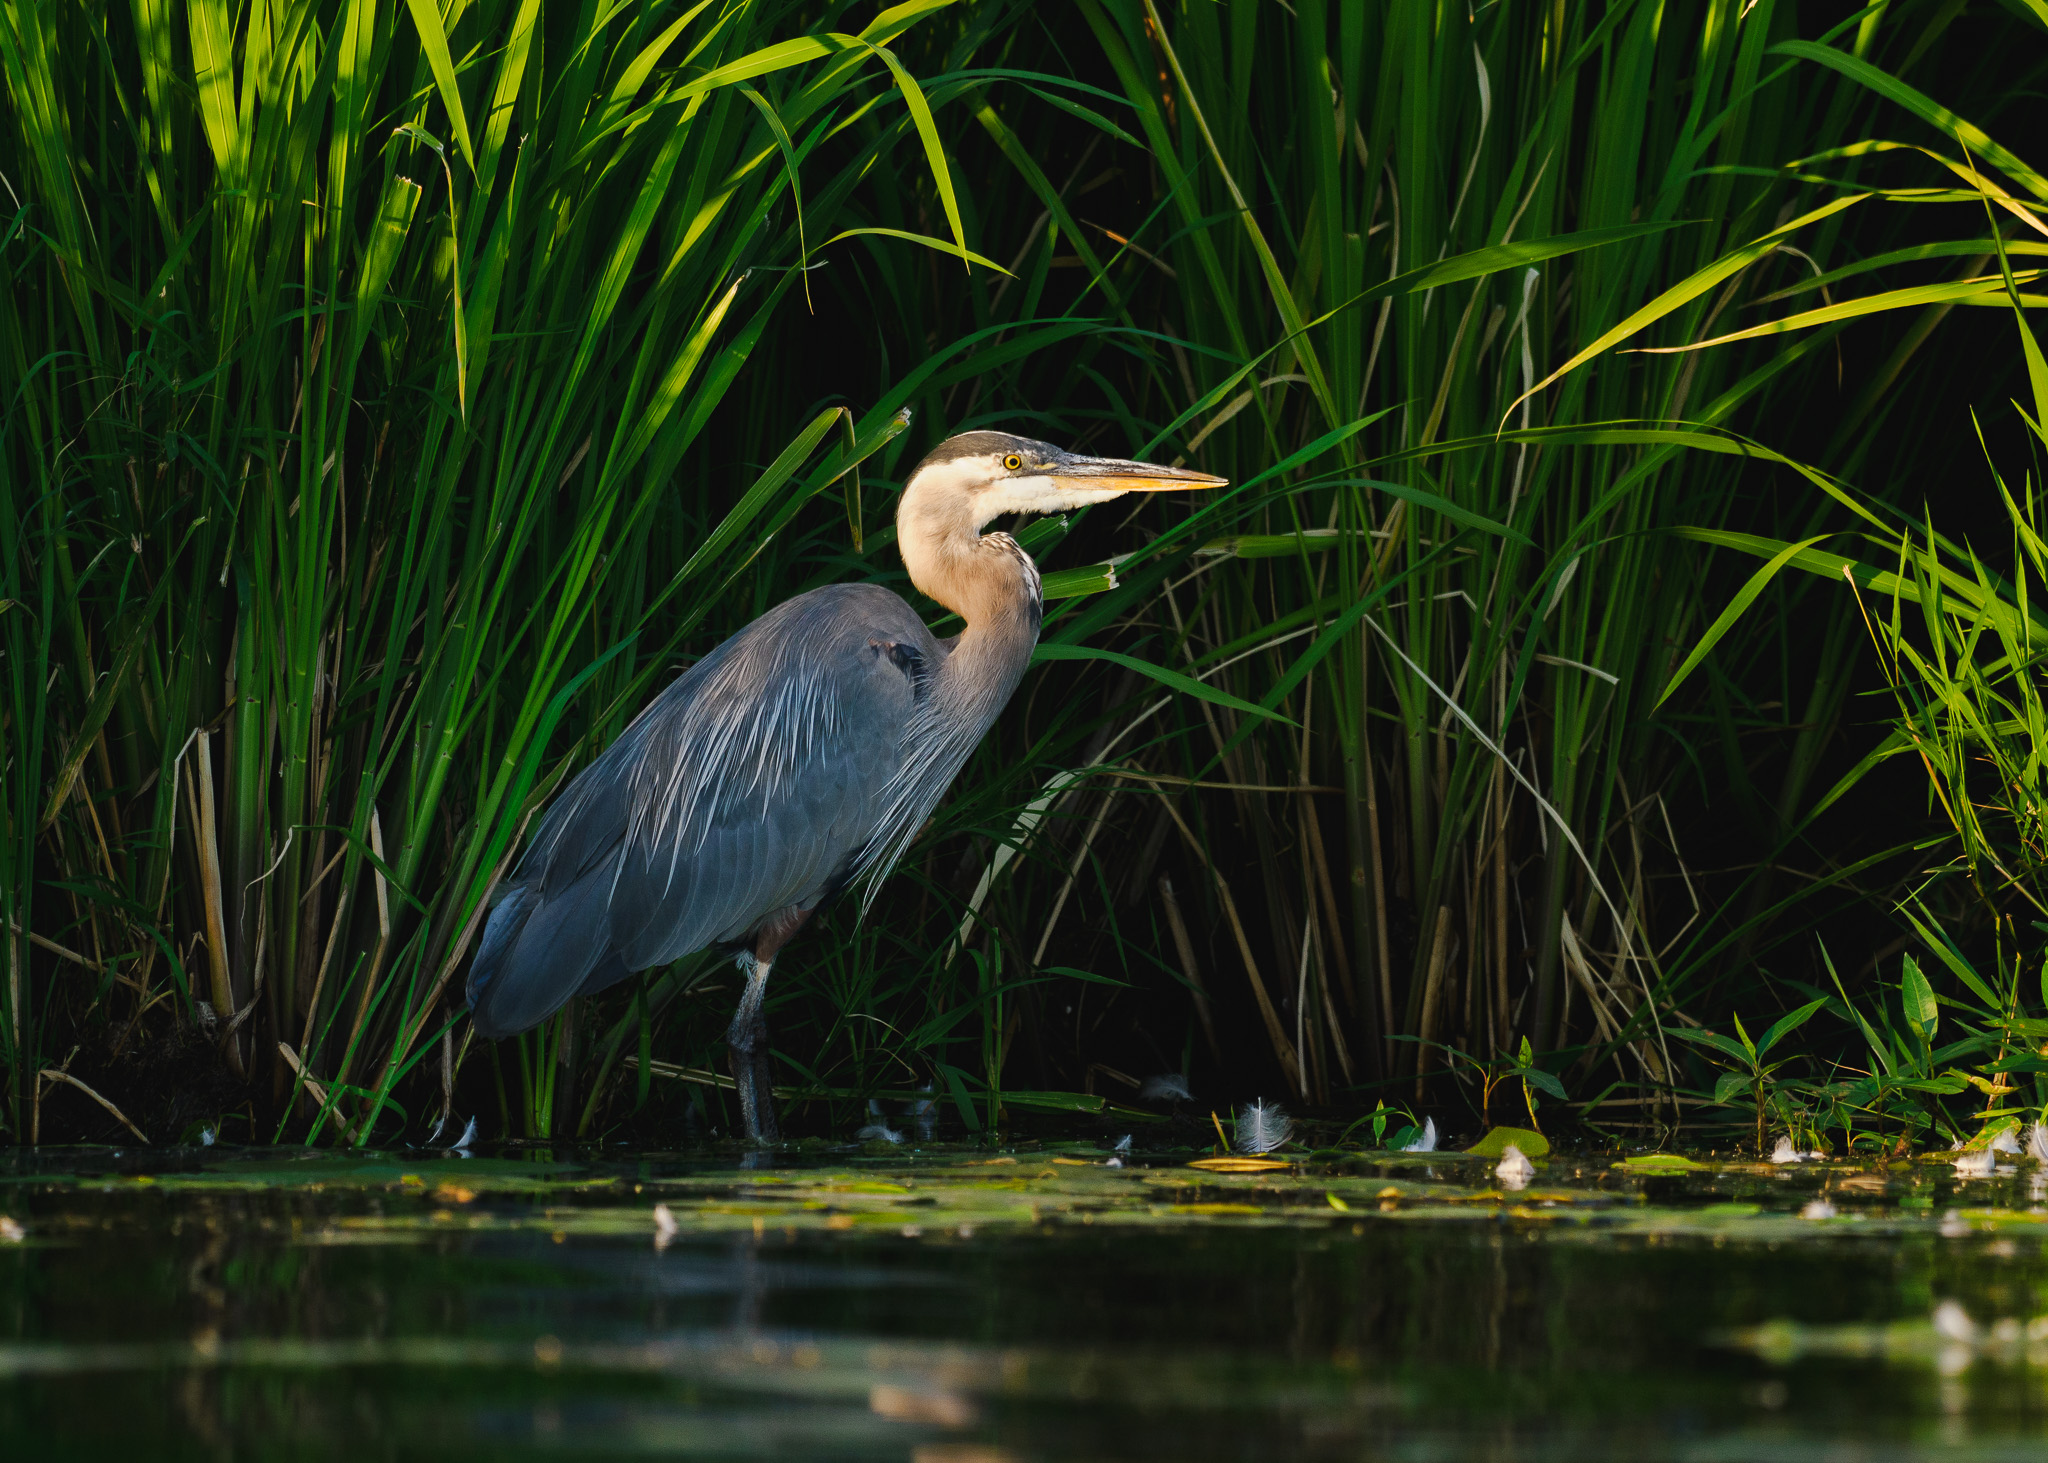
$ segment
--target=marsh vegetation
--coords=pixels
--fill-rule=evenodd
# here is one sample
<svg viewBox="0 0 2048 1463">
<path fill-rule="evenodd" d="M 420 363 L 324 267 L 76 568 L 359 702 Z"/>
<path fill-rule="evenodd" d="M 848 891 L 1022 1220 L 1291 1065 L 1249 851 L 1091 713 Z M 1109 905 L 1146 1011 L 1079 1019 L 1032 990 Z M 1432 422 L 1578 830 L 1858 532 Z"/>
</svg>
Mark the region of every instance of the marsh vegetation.
<svg viewBox="0 0 2048 1463">
<path fill-rule="evenodd" d="M 1300 1114 L 1730 1142 L 1894 1153 L 2015 1132 L 2048 1104 L 2048 879 L 2043 879 L 2040 458 L 2048 379 L 2034 331 L 2048 183 L 2030 158 L 2045 42 L 2039 11 L 1899 2 L 1823 16 L 1771 0 L 1523 6 L 1201 3 L 592 5 L 189 2 L 15 7 L 3 20 L 0 572 L 0 1118 L 10 1141 L 414 1143 L 474 1115 L 496 1136 L 640 1142 L 728 1128 L 719 1052 L 735 981 L 707 956 L 648 973 L 508 1044 L 471 1041 L 458 992 L 487 896 L 539 807 L 691 659 L 780 597 L 832 580 L 906 584 L 891 549 L 893 490 L 931 442 L 981 424 L 1199 467 L 1234 484 L 1200 506 L 1148 504 L 1021 526 L 1050 573 L 1041 664 L 865 920 L 846 907 L 778 970 L 774 1028 L 798 1128 L 851 1133 L 870 1104 L 932 1103 L 953 1133 L 988 1133 L 1027 1113 L 1130 1105 L 1162 1073 L 1206 1109 L 1263 1094 Z"/>
</svg>

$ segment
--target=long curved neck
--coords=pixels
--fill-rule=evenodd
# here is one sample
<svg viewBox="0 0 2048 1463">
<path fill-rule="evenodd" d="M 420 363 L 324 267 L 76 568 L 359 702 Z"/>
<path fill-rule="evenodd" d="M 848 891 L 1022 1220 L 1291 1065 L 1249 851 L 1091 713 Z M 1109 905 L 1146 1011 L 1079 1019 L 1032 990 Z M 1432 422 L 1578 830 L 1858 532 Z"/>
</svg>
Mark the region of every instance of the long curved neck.
<svg viewBox="0 0 2048 1463">
<path fill-rule="evenodd" d="M 1038 637 L 1041 615 L 1039 577 L 1031 559 L 1007 534 L 981 535 L 968 495 L 929 468 L 910 483 L 898 512 L 898 546 L 914 586 L 961 617 L 965 626 L 953 651 L 938 669 L 933 698 L 972 730 L 975 741 L 1005 705 L 1028 663 Z"/>
</svg>

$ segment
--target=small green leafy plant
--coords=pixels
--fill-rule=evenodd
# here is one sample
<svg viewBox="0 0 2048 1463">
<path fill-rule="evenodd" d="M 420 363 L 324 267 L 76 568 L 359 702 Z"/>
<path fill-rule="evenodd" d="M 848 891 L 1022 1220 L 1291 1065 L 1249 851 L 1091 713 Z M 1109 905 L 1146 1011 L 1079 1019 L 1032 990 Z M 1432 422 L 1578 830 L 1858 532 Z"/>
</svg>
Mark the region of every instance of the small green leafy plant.
<svg viewBox="0 0 2048 1463">
<path fill-rule="evenodd" d="M 1775 1061 L 1770 1058 L 1782 1040 L 1829 1003 L 1824 996 L 1811 1001 L 1775 1021 L 1758 1040 L 1751 1039 L 1739 1015 L 1731 1017 L 1737 1036 L 1733 1037 L 1711 1031 L 1674 1027 L 1668 1033 L 1702 1047 L 1716 1064 L 1725 1067 L 1712 1092 L 1715 1103 L 1731 1103 L 1746 1094 L 1754 1104 L 1756 1117 L 1756 1145 L 1762 1151 L 1771 1112 L 1778 1105 L 1782 1087 L 1774 1075 L 1796 1055 L 1788 1052 Z"/>
</svg>

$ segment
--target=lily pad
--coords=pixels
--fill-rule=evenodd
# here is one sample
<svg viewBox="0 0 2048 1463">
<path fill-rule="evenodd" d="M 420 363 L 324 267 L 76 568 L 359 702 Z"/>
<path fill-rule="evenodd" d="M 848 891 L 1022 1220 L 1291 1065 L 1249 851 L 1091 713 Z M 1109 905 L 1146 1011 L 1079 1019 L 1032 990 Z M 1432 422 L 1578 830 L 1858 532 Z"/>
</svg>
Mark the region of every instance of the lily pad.
<svg viewBox="0 0 2048 1463">
<path fill-rule="evenodd" d="M 1706 1166 L 1677 1154 L 1654 1153 L 1633 1156 L 1615 1163 L 1611 1167 L 1634 1173 L 1678 1173 L 1700 1170 Z"/>
<path fill-rule="evenodd" d="M 1524 1156 L 1532 1158 L 1541 1157 L 1550 1153 L 1550 1145 L 1546 1137 L 1539 1132 L 1506 1126 L 1497 1126 L 1492 1129 L 1477 1143 L 1465 1151 L 1470 1155 L 1499 1158 L 1510 1144 L 1516 1147 Z"/>
<path fill-rule="evenodd" d="M 1288 1161 L 1263 1158 L 1227 1155 L 1193 1161 L 1187 1166 L 1219 1173 L 1237 1173 L 1260 1172 L 1292 1168 L 1294 1164 Z"/>
</svg>

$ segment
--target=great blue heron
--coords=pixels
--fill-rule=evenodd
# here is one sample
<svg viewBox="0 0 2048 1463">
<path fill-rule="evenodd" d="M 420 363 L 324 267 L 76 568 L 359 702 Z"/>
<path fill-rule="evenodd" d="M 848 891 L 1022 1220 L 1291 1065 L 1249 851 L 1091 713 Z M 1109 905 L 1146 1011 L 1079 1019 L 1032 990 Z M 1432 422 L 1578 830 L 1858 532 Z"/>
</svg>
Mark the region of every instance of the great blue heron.
<svg viewBox="0 0 2048 1463">
<path fill-rule="evenodd" d="M 570 1000 L 708 946 L 736 947 L 747 980 L 726 1043 L 749 1140 L 777 1141 L 763 996 L 772 961 L 815 910 L 859 877 L 877 883 L 888 873 L 1013 693 L 1034 651 L 1042 616 L 1037 567 L 1010 535 L 979 531 L 1001 515 L 1056 512 L 1110 501 L 1128 492 L 1223 486 L 1225 479 L 1182 469 L 1070 453 L 1038 440 L 979 430 L 945 440 L 913 471 L 898 503 L 898 548 L 915 587 L 962 618 L 960 634 L 939 640 L 899 595 L 867 583 L 824 587 L 789 599 L 737 632 L 670 684 L 549 808 L 515 875 L 501 886 L 466 986 L 476 1031 L 493 1039 L 530 1029 Z"/>
</svg>

